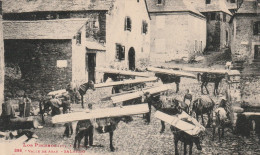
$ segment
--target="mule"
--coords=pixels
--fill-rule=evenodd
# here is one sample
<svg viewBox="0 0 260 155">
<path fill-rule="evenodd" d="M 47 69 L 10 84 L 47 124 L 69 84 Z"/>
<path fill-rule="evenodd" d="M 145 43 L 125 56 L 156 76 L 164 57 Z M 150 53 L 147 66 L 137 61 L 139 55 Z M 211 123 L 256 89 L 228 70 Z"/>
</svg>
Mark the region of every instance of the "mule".
<svg viewBox="0 0 260 155">
<path fill-rule="evenodd" d="M 159 78 L 160 78 L 163 83 L 163 84 L 174 83 L 176 84 L 176 92 L 177 94 L 179 90 L 180 78 L 182 77 L 177 76 L 164 74 L 160 73 L 155 73 L 155 76 Z"/>
<path fill-rule="evenodd" d="M 232 129 L 233 132 L 233 129 L 232 124 L 230 119 L 228 119 L 228 115 L 226 110 L 222 107 L 220 107 L 215 110 L 215 118 L 213 122 L 213 135 L 212 140 L 214 141 L 215 134 L 215 130 L 218 129 L 219 142 L 220 141 L 222 140 L 220 139 L 224 137 L 224 129 L 227 128 L 227 127 Z M 222 133 L 221 131 L 222 129 Z"/>
<path fill-rule="evenodd" d="M 94 128 L 99 134 L 105 133 L 109 133 L 110 139 L 110 149 L 112 152 L 116 150 L 115 149 L 113 143 L 113 134 L 118 124 L 121 120 L 121 118 L 119 117 L 115 117 L 113 118 L 106 118 L 96 119 L 95 122 L 88 120 L 86 120 L 78 121 L 76 129 L 76 133 L 74 145 L 74 148 L 78 148 L 80 147 L 80 143 L 83 137 L 85 137 L 85 141 L 84 145 L 86 148 L 89 143 L 89 146 L 93 146 L 93 132 Z M 97 124 L 95 125 L 92 124 Z"/>
<path fill-rule="evenodd" d="M 83 109 L 84 107 L 84 96 L 86 93 L 88 89 L 90 89 L 95 90 L 94 86 L 94 82 L 90 80 L 89 82 L 82 84 L 78 87 L 78 90 L 74 84 L 74 86 L 71 84 L 67 85 L 66 91 L 67 90 L 70 94 L 71 96 L 75 96 L 78 92 L 79 93 L 81 100 L 81 104 Z M 72 92 L 74 94 L 71 94 Z"/>
<path fill-rule="evenodd" d="M 209 93 L 207 86 L 209 82 L 210 84 L 210 82 L 214 83 L 214 90 L 213 92 L 215 96 L 219 94 L 218 90 L 219 84 L 221 81 L 225 76 L 225 75 L 218 74 L 208 73 L 207 72 L 200 74 L 199 72 L 197 76 L 198 81 L 201 81 L 202 82 L 201 87 L 201 94 L 204 94 L 203 89 L 204 86 L 207 92 L 208 95 Z"/>
<path fill-rule="evenodd" d="M 196 114 L 196 118 L 198 122 L 199 116 L 200 115 L 201 117 L 203 126 L 205 125 L 204 121 L 203 114 L 207 114 L 208 118 L 208 121 L 206 127 L 210 127 L 210 125 L 212 118 L 211 120 L 213 113 L 213 109 L 215 105 L 215 102 L 208 96 L 201 96 L 201 97 L 195 100 L 191 103 L 192 105 L 191 104 L 192 109 L 191 110 L 191 114 L 194 113 Z"/>
<path fill-rule="evenodd" d="M 175 153 L 175 155 L 177 155 L 179 154 L 178 147 L 178 142 L 180 141 L 184 143 L 184 155 L 188 154 L 187 153 L 187 145 L 189 145 L 189 154 L 191 155 L 192 153 L 193 143 L 195 144 L 198 150 L 202 150 L 201 144 L 202 132 L 201 132 L 197 135 L 190 135 L 183 131 L 176 128 L 177 127 L 171 126 L 170 128 L 174 136 Z M 191 124 L 193 124 L 192 122 L 187 120 L 188 119 L 183 120 Z"/>
</svg>

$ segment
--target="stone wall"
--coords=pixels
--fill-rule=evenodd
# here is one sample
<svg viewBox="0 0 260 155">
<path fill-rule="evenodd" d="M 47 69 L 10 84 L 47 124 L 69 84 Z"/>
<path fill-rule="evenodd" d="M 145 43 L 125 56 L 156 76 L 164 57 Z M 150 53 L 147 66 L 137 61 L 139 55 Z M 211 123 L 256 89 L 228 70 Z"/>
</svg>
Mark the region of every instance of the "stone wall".
<svg viewBox="0 0 260 155">
<path fill-rule="evenodd" d="M 224 13 L 220 12 L 216 12 L 216 20 L 210 20 L 210 13 L 204 13 L 205 17 L 206 15 L 208 19 L 207 24 L 207 49 L 210 51 L 218 51 L 222 48 L 227 47 L 229 47 L 231 38 L 231 35 L 230 26 L 228 22 L 230 19 L 230 15 L 227 15 L 226 13 L 226 22 L 223 21 L 223 19 Z M 228 39 L 226 39 L 226 31 L 228 34 Z"/>
<path fill-rule="evenodd" d="M 150 52 L 152 62 L 159 62 L 170 61 L 176 59 L 180 59 L 183 57 L 188 57 L 190 53 L 193 53 L 194 51 L 201 52 L 204 50 L 206 43 L 206 19 L 193 14 L 188 12 L 177 12 L 173 13 L 151 13 L 151 46 L 150 44 L 151 54 Z M 197 43 L 197 50 L 195 47 Z M 200 47 L 202 42 L 202 48 Z"/>
<path fill-rule="evenodd" d="M 241 90 L 242 100 L 249 103 L 249 104 L 253 106 L 257 106 L 260 107 L 260 76 L 242 76 L 241 81 Z"/>
<path fill-rule="evenodd" d="M 232 58 L 235 62 L 236 61 L 242 60 L 251 63 L 254 58 L 254 46 L 256 45 L 260 45 L 260 40 L 259 35 L 253 35 L 253 24 L 255 21 L 259 21 L 259 16 L 257 15 L 236 15 L 233 20 L 232 23 L 232 34 L 233 34 L 231 39 L 232 41 L 231 46 Z"/>
<path fill-rule="evenodd" d="M 52 90 L 64 89 L 67 83 L 71 80 L 72 76 L 72 61 L 71 63 L 72 49 L 71 40 L 5 40 L 5 64 L 8 66 L 19 66 L 21 73 L 20 78 L 6 77 L 5 92 L 11 92 L 14 96 L 17 90 L 23 90 L 28 93 L 34 95 L 38 93 L 47 93 Z M 62 60 L 60 65 L 66 65 L 62 68 L 57 67 L 57 60 Z"/>
</svg>

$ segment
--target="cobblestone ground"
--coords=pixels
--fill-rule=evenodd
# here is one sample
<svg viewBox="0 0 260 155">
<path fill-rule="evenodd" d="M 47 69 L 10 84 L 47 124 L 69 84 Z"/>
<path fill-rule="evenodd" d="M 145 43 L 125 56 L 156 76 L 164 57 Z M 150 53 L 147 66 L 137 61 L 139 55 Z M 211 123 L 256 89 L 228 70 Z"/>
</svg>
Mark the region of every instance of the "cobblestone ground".
<svg viewBox="0 0 260 155">
<path fill-rule="evenodd" d="M 119 123 L 117 128 L 114 133 L 114 145 L 117 151 L 111 153 L 109 147 L 109 137 L 108 133 L 104 134 L 94 134 L 94 144 L 101 147 L 91 147 L 86 150 L 87 154 L 119 154 L 117 155 L 128 154 L 132 155 L 147 154 L 174 154 L 174 149 L 173 136 L 168 125 L 166 125 L 166 131 L 162 134 L 160 134 L 160 121 L 153 116 L 155 110 L 153 108 L 151 124 L 146 125 L 141 115 L 134 116 L 134 121 L 127 124 L 123 122 Z M 226 129 L 224 138 L 219 142 L 218 140 L 212 141 L 212 128 L 207 129 L 203 140 L 202 141 L 202 151 L 198 151 L 194 145 L 193 150 L 193 154 L 218 154 L 222 155 L 237 154 L 247 155 L 254 154 L 260 154 L 260 146 L 256 135 L 252 131 L 250 138 L 247 139 L 237 135 L 232 134 L 230 129 Z M 71 138 L 63 138 L 64 126 L 52 127 L 48 118 L 47 121 L 47 125 L 43 128 L 34 130 L 39 137 L 36 143 L 47 144 L 53 144 L 66 145 L 67 147 L 60 151 L 69 150 L 73 151 L 72 144 L 73 146 L 75 134 L 73 134 Z M 189 89 L 195 98 L 200 95 L 200 88 L 199 83 L 195 80 L 182 78 L 180 86 L 180 91 L 177 95 L 173 93 L 173 96 L 183 98 L 183 95 L 186 89 Z M 109 102 L 101 102 L 99 98 L 109 95 L 111 92 L 111 88 L 107 88 L 102 90 L 98 90 L 94 92 L 89 92 L 86 96 L 87 102 L 93 101 L 96 103 L 95 107 L 106 107 Z M 183 144 L 179 143 L 179 153 L 183 155 Z M 73 105 L 73 109 L 76 111 L 80 109 L 80 105 Z M 212 94 L 213 90 L 212 84 L 209 84 L 209 92 Z M 219 97 L 210 96 L 217 102 L 218 102 Z M 74 121 L 73 125 L 75 130 L 76 123 Z M 175 91 L 175 84 L 173 84 L 173 91 Z M 80 150 L 85 150 L 85 148 L 80 148 Z M 82 144 L 83 146 L 83 139 Z"/>
</svg>

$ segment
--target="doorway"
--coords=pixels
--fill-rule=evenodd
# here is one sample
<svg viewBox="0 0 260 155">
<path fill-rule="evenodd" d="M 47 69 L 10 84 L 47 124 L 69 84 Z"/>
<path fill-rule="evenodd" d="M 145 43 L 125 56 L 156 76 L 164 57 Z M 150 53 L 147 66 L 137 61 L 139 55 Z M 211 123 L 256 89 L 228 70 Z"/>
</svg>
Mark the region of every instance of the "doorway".
<svg viewBox="0 0 260 155">
<path fill-rule="evenodd" d="M 129 70 L 135 70 L 135 51 L 133 47 L 132 46 L 129 50 L 128 54 L 129 66 Z"/>
<path fill-rule="evenodd" d="M 254 48 L 254 59 L 260 59 L 260 45 L 255 45 Z"/>
<path fill-rule="evenodd" d="M 88 76 L 88 81 L 92 80 L 95 84 L 95 76 L 96 60 L 96 53 L 87 53 L 86 56 L 87 64 L 88 68 L 87 66 Z"/>
</svg>

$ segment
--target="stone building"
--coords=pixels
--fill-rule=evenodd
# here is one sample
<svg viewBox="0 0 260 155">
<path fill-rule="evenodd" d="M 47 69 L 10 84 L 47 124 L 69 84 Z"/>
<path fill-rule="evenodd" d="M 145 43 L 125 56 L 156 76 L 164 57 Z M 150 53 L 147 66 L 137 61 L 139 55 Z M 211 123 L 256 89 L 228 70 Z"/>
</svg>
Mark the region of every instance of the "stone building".
<svg viewBox="0 0 260 155">
<path fill-rule="evenodd" d="M 63 89 L 71 80 L 79 84 L 91 80 L 97 83 L 102 81 L 102 75 L 96 74 L 96 67 L 112 66 L 130 69 L 134 69 L 147 61 L 149 54 L 149 28 L 150 20 L 144 0 L 135 0 L 131 1 L 127 0 L 75 0 L 71 1 L 57 0 L 35 0 L 31 1 L 25 0 L 7 0 L 3 5 L 4 33 L 5 55 L 6 65 L 14 68 L 21 74 L 19 78 L 8 83 L 8 86 L 15 82 L 15 86 L 14 90 L 21 89 L 25 89 L 30 92 L 37 92 L 34 90 L 42 90 L 45 92 L 52 90 Z"/>
<path fill-rule="evenodd" d="M 232 59 L 235 61 L 245 61 L 251 63 L 254 61 L 259 61 L 260 63 L 260 2 L 257 0 L 244 0 L 244 1 L 241 6 L 238 10 L 234 15 L 231 21 L 230 21 L 232 29 L 232 34 L 231 43 Z"/>
<path fill-rule="evenodd" d="M 230 30 L 229 21 L 231 18 L 232 14 L 229 10 L 228 6 L 229 2 L 225 0 L 190 0 L 191 4 L 203 14 L 207 19 L 207 52 L 221 51 L 220 50 L 222 49 L 231 47 L 230 46 L 230 35 L 231 37 Z"/>
<path fill-rule="evenodd" d="M 151 39 L 150 43 L 151 47 L 151 62 L 160 62 L 169 61 L 175 59 L 187 58 L 193 53 L 198 52 L 202 52 L 206 45 L 206 19 L 199 11 L 194 8 L 185 0 L 147 0 L 148 8 L 151 18 Z"/>
</svg>

